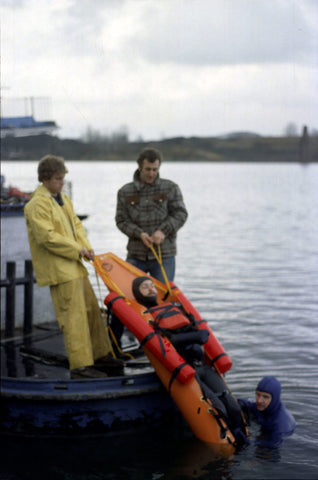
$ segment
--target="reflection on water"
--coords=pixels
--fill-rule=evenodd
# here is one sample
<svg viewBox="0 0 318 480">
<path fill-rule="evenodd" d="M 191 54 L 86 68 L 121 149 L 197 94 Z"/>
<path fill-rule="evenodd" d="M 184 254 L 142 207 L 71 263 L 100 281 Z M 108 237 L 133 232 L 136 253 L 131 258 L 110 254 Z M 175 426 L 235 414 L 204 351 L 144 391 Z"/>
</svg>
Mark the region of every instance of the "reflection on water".
<svg viewBox="0 0 318 480">
<path fill-rule="evenodd" d="M 299 424 L 295 432 L 280 448 L 272 450 L 256 447 L 253 443 L 229 459 L 216 459 L 208 447 L 182 432 L 147 432 L 149 437 L 120 438 L 107 445 L 105 440 L 70 443 L 68 454 L 59 444 L 51 450 L 41 443 L 35 447 L 39 449 L 38 461 L 43 465 L 52 465 L 56 478 L 129 479 L 233 479 L 273 478 L 316 479 L 318 464 L 316 458 L 318 405 L 317 319 L 318 263 L 318 165 L 250 164 L 162 164 L 161 175 L 180 184 L 189 212 L 188 221 L 179 232 L 176 283 L 209 323 L 233 361 L 233 367 L 225 377 L 231 389 L 238 397 L 253 397 L 256 383 L 263 375 L 276 375 L 283 385 L 282 399 Z M 77 212 L 90 215 L 85 224 L 96 253 L 111 251 L 124 258 L 126 254 L 126 238 L 114 225 L 116 193 L 121 185 L 131 180 L 135 163 L 68 162 L 69 178 L 73 183 L 73 198 Z M 21 164 L 4 162 L 2 169 L 8 180 L 23 189 L 30 190 L 36 185 L 36 162 Z M 98 296 L 104 297 L 106 290 L 102 284 L 99 290 L 94 271 L 89 266 L 91 279 Z M 36 478 L 35 469 L 25 457 L 33 476 L 20 478 Z M 257 435 L 257 426 L 251 426 L 252 439 Z M 89 459 L 80 453 L 84 447 L 89 450 Z"/>
</svg>

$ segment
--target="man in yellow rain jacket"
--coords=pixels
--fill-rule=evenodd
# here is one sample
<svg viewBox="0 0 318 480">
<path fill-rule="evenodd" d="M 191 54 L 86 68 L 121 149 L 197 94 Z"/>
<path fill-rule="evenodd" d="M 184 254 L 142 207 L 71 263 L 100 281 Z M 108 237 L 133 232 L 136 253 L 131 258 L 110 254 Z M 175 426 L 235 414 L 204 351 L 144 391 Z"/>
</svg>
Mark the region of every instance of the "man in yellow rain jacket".
<svg viewBox="0 0 318 480">
<path fill-rule="evenodd" d="M 38 178 L 42 185 L 37 188 L 25 208 L 25 215 L 33 266 L 38 286 L 50 286 L 50 291 L 57 319 L 64 336 L 64 340 L 72 378 L 91 378 L 107 376 L 107 373 L 120 373 L 123 368 L 123 361 L 113 358 L 111 345 L 106 327 L 102 318 L 98 303 L 88 278 L 88 272 L 82 262 L 83 258 L 87 260 L 94 260 L 94 252 L 89 242 L 84 228 L 74 211 L 72 203 L 69 197 L 61 192 L 64 184 L 64 177 L 67 172 L 63 158 L 51 155 L 47 155 L 40 160 L 38 167 Z"/>
</svg>

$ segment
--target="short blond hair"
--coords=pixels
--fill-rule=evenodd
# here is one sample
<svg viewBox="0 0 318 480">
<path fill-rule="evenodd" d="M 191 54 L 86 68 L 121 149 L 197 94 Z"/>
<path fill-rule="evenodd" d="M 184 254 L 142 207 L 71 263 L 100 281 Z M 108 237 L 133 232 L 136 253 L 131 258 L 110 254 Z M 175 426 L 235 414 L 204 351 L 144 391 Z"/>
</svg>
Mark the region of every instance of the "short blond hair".
<svg viewBox="0 0 318 480">
<path fill-rule="evenodd" d="M 61 173 L 66 174 L 68 171 L 64 163 L 64 158 L 49 154 L 44 156 L 40 161 L 38 165 L 38 179 L 41 183 L 44 180 L 50 180 L 54 173 Z"/>
</svg>

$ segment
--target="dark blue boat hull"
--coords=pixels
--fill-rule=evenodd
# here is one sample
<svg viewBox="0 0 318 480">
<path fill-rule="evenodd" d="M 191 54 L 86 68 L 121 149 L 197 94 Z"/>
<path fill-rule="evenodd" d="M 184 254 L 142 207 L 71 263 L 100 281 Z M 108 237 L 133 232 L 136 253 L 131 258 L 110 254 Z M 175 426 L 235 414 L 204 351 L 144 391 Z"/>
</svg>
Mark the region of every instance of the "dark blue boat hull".
<svg viewBox="0 0 318 480">
<path fill-rule="evenodd" d="M 154 372 L 128 376 L 89 380 L 44 380 L 3 378 L 1 384 L 1 431 L 9 433 L 38 434 L 50 435 L 55 434 L 102 434 L 118 432 L 138 426 L 153 426 L 164 421 L 170 421 L 178 415 L 176 408 L 171 398 L 161 385 Z"/>
</svg>

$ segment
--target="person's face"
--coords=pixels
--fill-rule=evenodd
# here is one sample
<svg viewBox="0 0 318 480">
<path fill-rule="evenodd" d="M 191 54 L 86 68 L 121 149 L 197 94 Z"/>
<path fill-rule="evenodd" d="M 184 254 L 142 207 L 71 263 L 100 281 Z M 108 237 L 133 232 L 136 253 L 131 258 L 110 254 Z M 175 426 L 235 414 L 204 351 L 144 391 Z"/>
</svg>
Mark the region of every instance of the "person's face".
<svg viewBox="0 0 318 480">
<path fill-rule="evenodd" d="M 155 286 L 153 282 L 149 279 L 150 280 L 145 280 L 140 284 L 139 289 L 140 293 L 145 297 L 150 297 L 155 296 L 157 295 L 157 291 Z"/>
<path fill-rule="evenodd" d="M 272 395 L 266 392 L 261 392 L 263 391 L 256 390 L 256 404 L 257 410 L 262 411 L 264 411 L 270 404 L 272 400 Z"/>
<path fill-rule="evenodd" d="M 142 167 L 139 167 L 140 176 L 140 180 L 142 183 L 151 184 L 153 183 L 158 175 L 159 170 L 160 166 L 160 162 L 159 159 L 158 159 L 153 162 L 149 162 L 146 158 L 145 160 L 144 158 Z"/>
<path fill-rule="evenodd" d="M 55 194 L 61 193 L 62 190 L 64 185 L 64 180 L 65 174 L 63 173 L 58 173 L 58 172 L 53 174 L 51 178 L 48 180 L 43 180 L 44 185 L 49 191 L 52 195 L 57 195 Z"/>
</svg>

